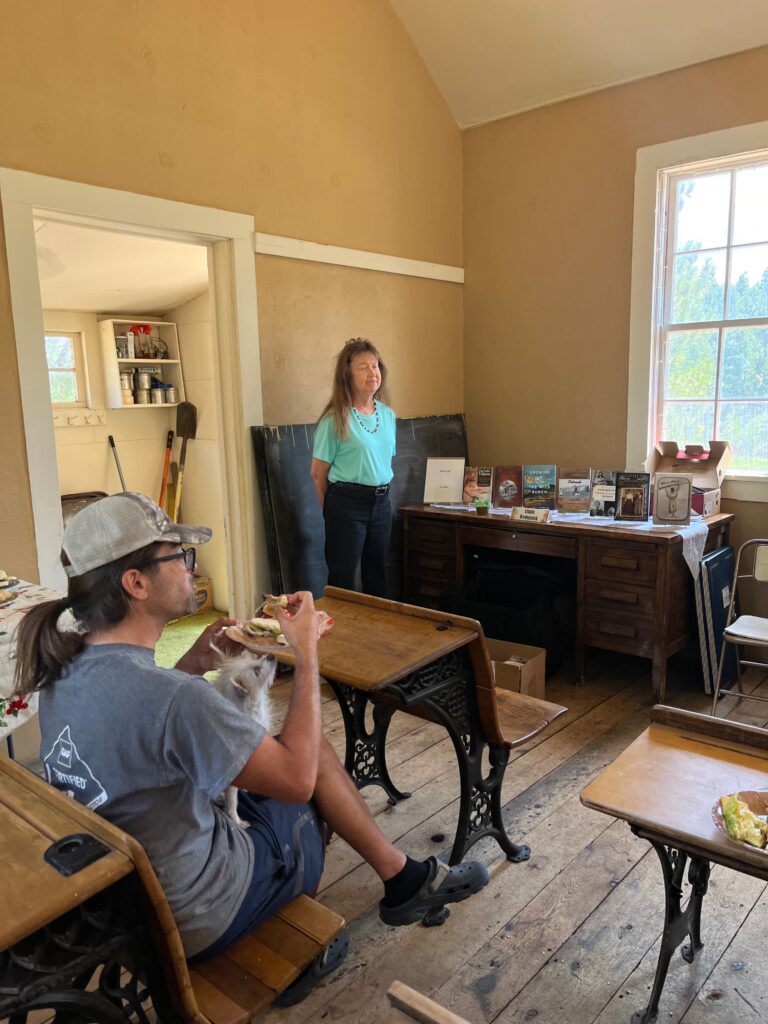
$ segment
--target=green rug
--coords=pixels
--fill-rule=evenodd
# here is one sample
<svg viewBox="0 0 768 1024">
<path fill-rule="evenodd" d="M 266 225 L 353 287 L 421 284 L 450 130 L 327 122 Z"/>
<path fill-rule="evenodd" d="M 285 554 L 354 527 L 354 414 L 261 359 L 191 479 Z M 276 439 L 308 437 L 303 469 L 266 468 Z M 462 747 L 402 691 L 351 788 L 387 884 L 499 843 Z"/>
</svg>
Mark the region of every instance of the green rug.
<svg viewBox="0 0 768 1024">
<path fill-rule="evenodd" d="M 155 661 L 158 666 L 166 668 L 172 668 L 178 661 L 190 648 L 202 631 L 210 624 L 218 619 L 222 613 L 212 610 L 191 615 L 168 624 L 165 628 L 156 646 L 155 653 Z"/>
</svg>

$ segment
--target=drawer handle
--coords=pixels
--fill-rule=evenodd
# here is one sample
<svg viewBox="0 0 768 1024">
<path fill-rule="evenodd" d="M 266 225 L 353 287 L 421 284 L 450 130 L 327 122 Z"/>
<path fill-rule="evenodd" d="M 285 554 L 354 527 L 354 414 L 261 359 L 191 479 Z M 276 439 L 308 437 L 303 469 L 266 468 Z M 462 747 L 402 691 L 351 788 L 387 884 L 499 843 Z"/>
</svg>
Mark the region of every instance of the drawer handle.
<svg viewBox="0 0 768 1024">
<path fill-rule="evenodd" d="M 605 567 L 630 570 L 637 570 L 639 566 L 637 559 L 625 558 L 614 556 L 601 556 L 601 565 Z"/>
<path fill-rule="evenodd" d="M 445 566 L 445 560 L 438 558 L 420 557 L 418 561 L 419 566 L 425 568 L 429 568 L 437 570 L 443 569 Z"/>
<path fill-rule="evenodd" d="M 636 627 L 629 625 L 618 624 L 612 623 L 600 623 L 599 630 L 607 635 L 624 636 L 633 639 L 636 635 Z"/>
<path fill-rule="evenodd" d="M 599 593 L 600 598 L 607 601 L 611 601 L 619 603 L 634 605 L 638 603 L 638 594 L 602 589 Z"/>
</svg>

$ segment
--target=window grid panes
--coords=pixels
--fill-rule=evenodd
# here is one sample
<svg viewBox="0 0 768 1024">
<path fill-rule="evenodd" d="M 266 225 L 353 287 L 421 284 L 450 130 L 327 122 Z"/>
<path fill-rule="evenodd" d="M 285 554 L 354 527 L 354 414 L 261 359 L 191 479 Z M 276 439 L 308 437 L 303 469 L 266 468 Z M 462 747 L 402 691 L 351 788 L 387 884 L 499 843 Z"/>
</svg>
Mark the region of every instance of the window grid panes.
<svg viewBox="0 0 768 1024">
<path fill-rule="evenodd" d="M 658 388 L 656 406 L 656 440 L 674 440 L 681 444 L 707 444 L 711 439 L 731 441 L 734 451 L 733 469 L 768 474 L 768 153 L 751 162 L 735 161 L 729 166 L 698 167 L 666 175 L 667 202 L 658 335 Z"/>
<path fill-rule="evenodd" d="M 84 399 L 80 361 L 80 338 L 78 334 L 63 332 L 45 333 L 45 349 L 48 372 L 51 402 L 55 405 L 84 405 Z"/>
</svg>

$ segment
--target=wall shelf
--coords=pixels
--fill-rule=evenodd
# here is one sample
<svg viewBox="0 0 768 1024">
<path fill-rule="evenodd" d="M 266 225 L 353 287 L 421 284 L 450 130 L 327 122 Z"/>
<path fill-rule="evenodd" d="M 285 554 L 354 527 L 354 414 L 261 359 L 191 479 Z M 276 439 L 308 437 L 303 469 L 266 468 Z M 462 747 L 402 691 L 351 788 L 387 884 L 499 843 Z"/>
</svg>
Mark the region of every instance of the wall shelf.
<svg viewBox="0 0 768 1024">
<path fill-rule="evenodd" d="M 131 319 L 107 318 L 99 322 L 106 389 L 106 406 L 111 409 L 146 409 L 160 410 L 174 408 L 186 399 L 183 371 L 176 323 L 137 316 Z M 160 369 L 163 382 L 177 389 L 178 401 L 174 403 L 123 405 L 120 379 L 120 370 L 133 367 L 150 366 Z M 150 325 L 153 334 L 158 336 L 167 347 L 169 358 L 132 358 L 118 357 L 117 338 L 127 334 L 132 325 Z"/>
</svg>

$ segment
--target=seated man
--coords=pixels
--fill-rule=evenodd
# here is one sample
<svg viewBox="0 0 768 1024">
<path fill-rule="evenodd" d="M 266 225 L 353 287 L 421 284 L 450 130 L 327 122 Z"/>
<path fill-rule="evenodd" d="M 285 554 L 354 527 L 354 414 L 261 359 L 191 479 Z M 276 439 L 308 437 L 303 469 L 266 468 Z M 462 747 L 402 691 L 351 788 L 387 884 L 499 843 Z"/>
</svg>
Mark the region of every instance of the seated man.
<svg viewBox="0 0 768 1024">
<path fill-rule="evenodd" d="M 408 858 L 383 836 L 353 783 L 321 734 L 316 616 L 312 596 L 306 592 L 290 595 L 287 609 L 274 612 L 294 651 L 296 664 L 289 710 L 279 737 L 268 736 L 262 726 L 241 713 L 200 676 L 215 666 L 210 644 L 232 620 L 223 619 L 206 629 L 172 671 L 156 667 L 152 653 L 165 624 L 194 610 L 194 550 L 182 551 L 180 544 L 203 544 L 212 536 L 208 528 L 173 524 L 161 509 L 143 495 L 124 492 L 91 504 L 74 516 L 64 532 L 62 558 L 69 580 L 67 597 L 31 608 L 18 629 L 16 693 L 40 692 L 41 754 L 49 782 L 124 828 L 142 843 L 164 888 L 189 958 L 214 953 L 235 941 L 296 896 L 316 890 L 323 867 L 322 819 L 372 866 L 385 885 L 378 911 L 385 924 L 402 925 L 418 922 L 432 908 L 465 899 L 490 880 L 485 866 L 470 862 L 448 869 L 434 858 L 420 862 Z M 243 790 L 238 811 L 251 825 L 241 830 L 214 802 L 230 783 Z M 57 622 L 64 609 L 70 609 L 83 630 L 78 633 L 58 631 Z"/>
</svg>

